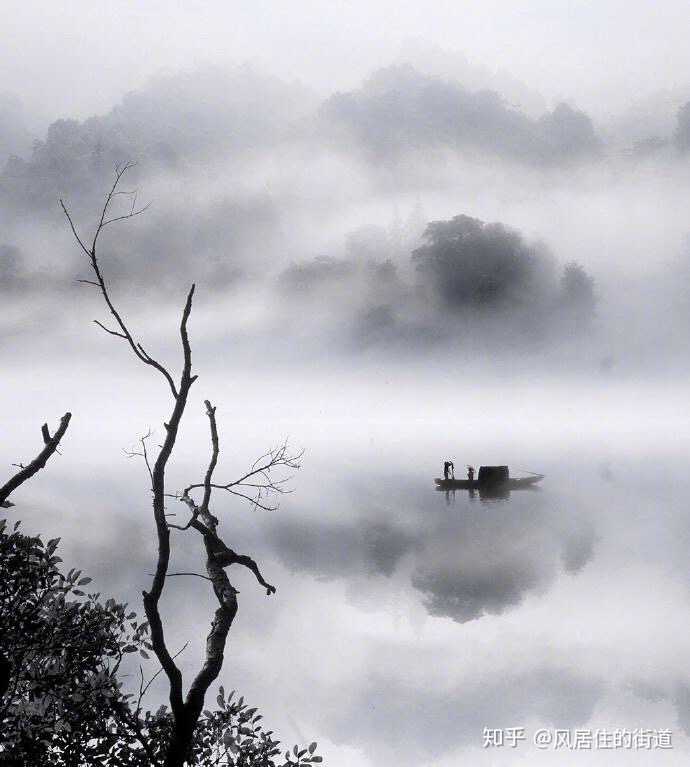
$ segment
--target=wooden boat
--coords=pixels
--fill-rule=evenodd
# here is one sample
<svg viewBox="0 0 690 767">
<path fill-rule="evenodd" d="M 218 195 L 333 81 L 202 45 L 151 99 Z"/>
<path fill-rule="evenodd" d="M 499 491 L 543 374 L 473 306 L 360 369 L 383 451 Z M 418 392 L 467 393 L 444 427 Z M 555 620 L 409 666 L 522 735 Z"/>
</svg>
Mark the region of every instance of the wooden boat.
<svg viewBox="0 0 690 767">
<path fill-rule="evenodd" d="M 506 464 L 499 466 L 481 466 L 476 479 L 446 479 L 436 478 L 435 482 L 439 490 L 454 490 L 459 489 L 476 490 L 492 493 L 496 492 L 503 493 L 511 490 L 526 489 L 534 486 L 545 476 L 540 474 L 532 474 L 528 477 L 512 478 L 509 473 L 509 468 Z"/>
<path fill-rule="evenodd" d="M 482 483 L 477 479 L 471 481 L 466 479 L 451 479 L 435 478 L 436 487 L 440 490 L 453 490 L 464 489 L 471 490 L 494 489 L 515 490 L 532 488 L 545 477 L 536 473 L 535 475 L 522 478 L 510 478 L 494 483 Z"/>
</svg>

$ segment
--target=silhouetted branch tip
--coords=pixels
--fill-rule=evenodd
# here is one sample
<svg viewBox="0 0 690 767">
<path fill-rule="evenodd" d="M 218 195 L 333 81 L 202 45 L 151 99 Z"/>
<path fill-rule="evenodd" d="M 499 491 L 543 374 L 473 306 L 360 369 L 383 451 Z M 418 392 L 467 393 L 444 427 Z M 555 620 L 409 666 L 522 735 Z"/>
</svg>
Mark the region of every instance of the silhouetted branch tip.
<svg viewBox="0 0 690 767">
<path fill-rule="evenodd" d="M 62 417 L 55 433 L 51 437 L 47 424 L 43 424 L 41 431 L 44 447 L 34 459 L 26 465 L 20 464 L 20 470 L 0 488 L 0 504 L 5 508 L 12 507 L 5 505 L 10 494 L 45 466 L 50 457 L 57 452 L 60 441 L 66 432 L 71 419 L 71 413 L 67 412 Z"/>
<path fill-rule="evenodd" d="M 123 449 L 123 451 L 128 458 L 133 458 L 138 457 L 143 459 L 145 465 L 151 481 L 153 482 L 153 473 L 149 458 L 147 446 L 147 441 L 153 436 L 150 427 L 146 434 L 139 438 L 139 442 L 141 446 L 141 450 L 131 450 Z"/>
<path fill-rule="evenodd" d="M 114 183 L 106 197 L 90 247 L 87 246 L 79 233 L 64 200 L 60 199 L 60 205 L 78 244 L 87 257 L 95 277 L 95 281 L 79 281 L 98 287 L 108 308 L 116 323 L 118 329 L 110 329 L 97 320 L 93 321 L 107 333 L 126 341 L 135 355 L 144 363 L 157 369 L 166 380 L 173 396 L 176 400 L 178 393 L 170 372 L 166 368 L 141 349 L 141 345 L 135 342 L 131 332 L 111 299 L 109 289 L 100 267 L 97 256 L 97 246 L 100 235 L 105 226 L 117 220 L 122 220 L 144 212 L 148 206 L 123 216 L 107 219 L 107 214 L 110 204 L 118 192 L 118 185 L 122 177 L 136 163 L 126 163 L 116 166 Z"/>
<path fill-rule="evenodd" d="M 223 490 L 250 503 L 255 510 L 274 511 L 280 507 L 276 504 L 266 503 L 264 499 L 272 495 L 283 495 L 291 493 L 292 489 L 286 486 L 293 476 L 275 476 L 274 472 L 278 469 L 299 470 L 304 452 L 290 453 L 288 443 L 284 442 L 276 448 L 272 448 L 255 460 L 248 472 L 236 480 L 225 483 L 214 483 L 210 481 L 212 472 L 215 467 L 215 460 L 213 460 L 204 482 L 190 485 L 183 492 L 183 496 L 188 496 L 192 491 L 203 487 L 205 503 L 199 505 L 207 507 L 211 489 Z M 212 440 L 214 444 L 214 455 L 217 460 L 217 430 L 214 438 L 215 422 L 215 410 L 208 401 L 205 401 L 212 431 Z"/>
</svg>

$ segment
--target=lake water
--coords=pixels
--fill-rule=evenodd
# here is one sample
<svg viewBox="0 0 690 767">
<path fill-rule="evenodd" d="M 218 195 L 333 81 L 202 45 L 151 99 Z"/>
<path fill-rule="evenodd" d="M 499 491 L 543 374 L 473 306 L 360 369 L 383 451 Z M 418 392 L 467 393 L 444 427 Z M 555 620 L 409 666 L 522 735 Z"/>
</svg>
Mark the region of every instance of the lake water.
<svg viewBox="0 0 690 767">
<path fill-rule="evenodd" d="M 333 766 L 591 764 L 687 765 L 690 752 L 690 583 L 688 556 L 690 545 L 687 391 L 637 381 L 595 382 L 488 378 L 474 388 L 446 374 L 370 369 L 350 378 L 336 371 L 290 376 L 252 375 L 211 366 L 191 403 L 168 486 L 176 490 L 202 476 L 208 450 L 202 399 L 209 395 L 218 405 L 222 452 L 217 478 L 236 476 L 262 449 L 286 436 L 307 451 L 278 512 L 257 512 L 218 494 L 213 507 L 229 546 L 253 556 L 279 592 L 269 599 L 247 571 L 229 572 L 240 593 L 240 611 L 231 633 L 220 683 L 240 690 L 287 742 L 317 740 L 328 764 Z M 25 529 L 63 537 L 63 558 L 94 576 L 93 588 L 128 601 L 137 610 L 155 558 L 144 467 L 121 452 L 166 414 L 161 387 L 143 371 L 121 373 L 120 357 L 93 367 L 11 368 L 2 383 L 7 414 L 2 443 L 2 465 L 27 457 L 38 444 L 40 423 L 72 408 L 75 418 L 61 455 L 14 499 Z M 168 581 L 164 606 L 171 649 L 191 643 L 180 659 L 187 680 L 198 664 L 214 603 L 204 580 L 179 576 Z M 539 490 L 512 492 L 508 499 L 486 500 L 463 491 L 447 496 L 433 488 L 445 457 L 454 459 L 459 475 L 465 463 L 502 463 L 547 475 Z M 536 731 L 672 731 L 672 749 L 631 747 L 576 749 L 535 746 Z M 203 571 L 202 545 L 195 532 L 175 533 L 172 571 Z M 525 728 L 517 747 L 484 747 L 484 729 Z M 152 691 L 151 706 L 165 694 L 162 685 Z"/>
</svg>

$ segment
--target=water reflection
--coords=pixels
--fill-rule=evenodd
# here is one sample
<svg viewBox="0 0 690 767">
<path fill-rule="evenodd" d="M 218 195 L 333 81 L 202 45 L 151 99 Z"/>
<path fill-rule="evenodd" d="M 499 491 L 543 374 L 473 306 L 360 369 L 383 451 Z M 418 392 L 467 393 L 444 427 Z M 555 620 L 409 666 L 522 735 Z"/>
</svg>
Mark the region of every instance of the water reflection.
<svg viewBox="0 0 690 767">
<path fill-rule="evenodd" d="M 478 489 L 472 488 L 465 490 L 446 489 L 437 487 L 435 491 L 444 493 L 447 505 L 450 506 L 456 502 L 456 492 L 464 496 L 473 501 L 478 499 L 485 502 L 489 501 L 504 500 L 510 500 L 512 490 L 508 487 L 502 486 L 496 486 L 494 487 L 483 487 Z M 540 488 L 524 488 L 525 490 L 538 491 Z"/>
<path fill-rule="evenodd" d="M 626 465 L 618 460 L 605 475 L 597 455 L 589 463 L 570 455 L 547 467 L 549 480 L 540 490 L 490 498 L 477 491 L 436 492 L 426 476 L 411 480 L 409 469 L 401 465 L 385 474 L 371 471 L 372 461 L 339 465 L 330 472 L 325 462 L 300 474 L 297 494 L 287 497 L 277 514 L 255 514 L 219 501 L 217 509 L 238 550 L 251 552 L 279 585 L 278 599 L 266 600 L 240 570 L 229 573 L 242 592 L 241 622 L 232 636 L 232 658 L 223 673 L 254 700 L 270 707 L 277 687 L 287 691 L 269 714 L 287 732 L 284 711 L 309 723 L 307 730 L 363 751 L 368 764 L 407 766 L 430 763 L 434 754 L 450 765 L 472 760 L 465 748 L 480 745 L 483 725 L 512 726 L 531 717 L 549 727 L 607 726 L 601 712 L 623 727 L 641 719 L 662 726 L 688 726 L 690 687 L 679 668 L 690 658 L 687 640 L 687 553 L 690 537 L 684 466 L 657 461 L 659 484 L 653 487 L 643 472 L 649 461 Z M 49 528 L 50 535 L 63 534 L 74 562 L 107 583 L 107 592 L 130 598 L 134 610 L 140 607 L 140 589 L 154 557 L 145 481 L 130 464 L 123 464 L 122 474 L 89 485 L 78 472 L 66 486 L 47 473 L 31 489 L 47 488 L 32 508 L 26 493 L 21 507 L 28 529 Z M 178 579 L 169 583 L 170 604 L 185 604 L 184 621 L 169 640 L 176 648 L 193 637 L 184 673 L 196 670 L 213 604 L 199 579 Z M 196 538 L 176 533 L 174 571 L 198 569 L 204 551 Z M 83 513 L 97 497 L 98 524 L 84 528 Z M 304 696 L 305 678 L 311 680 L 311 695 Z M 267 656 L 275 672 L 267 676 Z"/>
<path fill-rule="evenodd" d="M 594 554 L 595 531 L 590 519 L 558 513 L 546 492 L 513 493 L 504 489 L 435 492 L 400 478 L 371 478 L 367 482 L 361 480 L 344 496 L 347 507 L 327 520 L 314 509 L 303 509 L 298 522 L 292 515 L 274 519 L 266 531 L 275 556 L 292 569 L 310 572 L 320 578 L 350 579 L 354 574 L 390 578 L 417 595 L 429 614 L 449 617 L 458 622 L 472 621 L 486 614 L 499 614 L 519 604 L 528 593 L 546 590 L 560 572 L 579 572 Z"/>
</svg>

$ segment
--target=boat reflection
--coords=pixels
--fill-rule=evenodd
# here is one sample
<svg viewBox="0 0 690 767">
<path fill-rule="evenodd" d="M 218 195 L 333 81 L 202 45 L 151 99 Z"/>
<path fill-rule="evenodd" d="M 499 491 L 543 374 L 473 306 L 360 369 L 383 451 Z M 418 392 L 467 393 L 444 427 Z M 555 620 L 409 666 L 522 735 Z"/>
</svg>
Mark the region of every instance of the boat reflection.
<svg viewBox="0 0 690 767">
<path fill-rule="evenodd" d="M 488 501 L 509 500 L 513 491 L 523 491 L 540 492 L 541 488 L 533 484 L 519 487 L 512 487 L 508 485 L 486 486 L 475 487 L 457 490 L 436 486 L 435 491 L 444 493 L 448 505 L 455 502 L 456 498 L 456 493 L 460 492 L 464 496 L 472 500 Z"/>
</svg>

